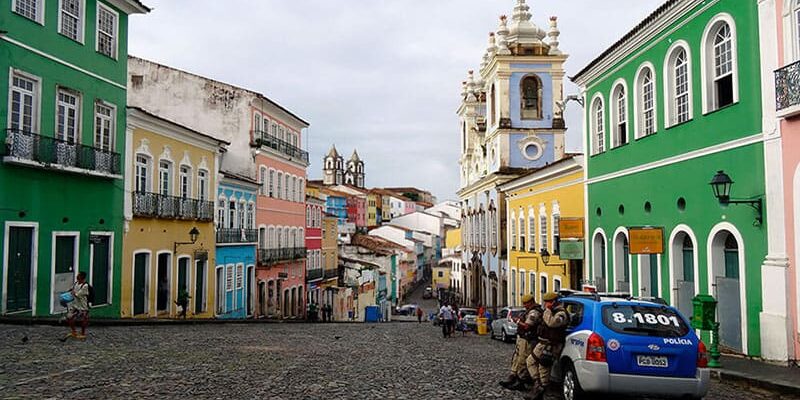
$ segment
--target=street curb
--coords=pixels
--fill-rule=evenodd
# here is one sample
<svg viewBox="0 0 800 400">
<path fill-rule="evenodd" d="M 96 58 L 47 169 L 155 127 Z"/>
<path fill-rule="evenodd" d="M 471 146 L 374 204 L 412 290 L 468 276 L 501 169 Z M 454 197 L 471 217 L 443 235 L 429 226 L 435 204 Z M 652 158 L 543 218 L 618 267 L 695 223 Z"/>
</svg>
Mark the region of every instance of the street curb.
<svg viewBox="0 0 800 400">
<path fill-rule="evenodd" d="M 144 319 L 140 318 L 130 319 L 111 319 L 98 318 L 94 319 L 90 319 L 90 326 L 101 326 L 114 327 L 123 326 L 170 326 L 203 325 L 242 324 L 354 324 L 377 324 L 375 323 L 366 323 L 362 321 L 341 321 L 319 322 L 310 322 L 306 320 L 293 320 L 289 319 L 285 320 L 269 319 L 184 319 Z M 66 324 L 58 318 L 35 318 L 0 318 L 0 324 L 11 325 L 30 325 L 63 326 Z M 390 321 L 388 323 L 403 323 L 411 321 Z"/>
<path fill-rule="evenodd" d="M 722 370 L 711 369 L 711 377 L 721 381 L 735 382 L 744 384 L 748 386 L 763 389 L 772 392 L 789 395 L 800 396 L 800 386 L 790 384 L 777 380 L 760 379 L 749 376 L 745 373 L 721 369 Z"/>
</svg>

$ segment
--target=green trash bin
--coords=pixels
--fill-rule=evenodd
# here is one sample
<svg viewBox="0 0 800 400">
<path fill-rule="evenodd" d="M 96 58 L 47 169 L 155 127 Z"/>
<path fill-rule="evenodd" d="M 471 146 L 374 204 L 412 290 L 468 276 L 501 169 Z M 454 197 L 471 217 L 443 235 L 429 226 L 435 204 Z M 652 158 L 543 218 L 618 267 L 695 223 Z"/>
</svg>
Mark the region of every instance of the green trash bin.
<svg viewBox="0 0 800 400">
<path fill-rule="evenodd" d="M 699 294 L 693 298 L 692 302 L 693 304 L 693 314 L 691 320 L 692 327 L 695 329 L 704 330 L 710 330 L 714 329 L 716 321 L 716 310 L 717 302 L 711 295 Z"/>
</svg>

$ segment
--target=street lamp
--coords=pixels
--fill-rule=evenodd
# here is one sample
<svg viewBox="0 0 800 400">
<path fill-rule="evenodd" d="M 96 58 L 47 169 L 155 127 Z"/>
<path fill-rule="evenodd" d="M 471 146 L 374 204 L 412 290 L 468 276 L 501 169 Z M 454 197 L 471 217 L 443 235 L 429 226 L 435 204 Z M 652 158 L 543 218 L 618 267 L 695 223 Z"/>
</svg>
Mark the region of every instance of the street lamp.
<svg viewBox="0 0 800 400">
<path fill-rule="evenodd" d="M 712 187 L 714 195 L 718 200 L 721 205 L 738 204 L 745 204 L 755 209 L 757 215 L 755 219 L 754 226 L 760 226 L 763 221 L 762 200 L 760 197 L 756 199 L 731 199 L 730 196 L 731 189 L 734 182 L 723 170 L 719 170 L 709 183 Z"/>
<path fill-rule="evenodd" d="M 188 242 L 174 242 L 173 253 L 176 253 L 179 245 L 182 245 L 195 244 L 197 240 L 200 233 L 198 229 L 194 227 L 189 231 L 190 241 Z"/>
<path fill-rule="evenodd" d="M 566 274 L 566 263 L 562 262 L 550 264 L 551 255 L 547 249 L 542 249 L 540 255 L 541 258 L 544 264 L 548 266 L 561 266 L 562 268 L 563 274 Z"/>
</svg>

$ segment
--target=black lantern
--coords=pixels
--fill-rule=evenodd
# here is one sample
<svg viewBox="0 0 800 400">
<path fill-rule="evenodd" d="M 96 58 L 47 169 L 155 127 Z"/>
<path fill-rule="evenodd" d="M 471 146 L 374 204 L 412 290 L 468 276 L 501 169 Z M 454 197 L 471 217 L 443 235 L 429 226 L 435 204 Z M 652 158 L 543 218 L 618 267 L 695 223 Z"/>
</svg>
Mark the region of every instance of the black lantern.
<svg viewBox="0 0 800 400">
<path fill-rule="evenodd" d="M 542 249 L 540 255 L 542 260 L 545 265 L 548 265 L 550 260 L 550 255 L 547 249 Z"/>
<path fill-rule="evenodd" d="M 724 171 L 720 170 L 712 179 L 710 183 L 712 187 L 715 197 L 719 200 L 720 204 L 728 204 L 730 200 L 730 193 L 733 182 L 734 183 L 731 179 Z"/>
<path fill-rule="evenodd" d="M 561 266 L 562 268 L 563 273 L 566 274 L 566 269 L 567 263 L 565 262 L 550 263 L 551 259 L 551 255 L 547 249 L 541 249 L 540 253 L 540 257 L 543 263 L 547 266 Z M 518 257 L 521 258 L 525 258 L 523 257 Z"/>
<path fill-rule="evenodd" d="M 198 237 L 200 233 L 198 229 L 195 227 L 193 227 L 190 231 L 189 233 L 191 242 L 194 243 L 196 242 Z"/>
</svg>

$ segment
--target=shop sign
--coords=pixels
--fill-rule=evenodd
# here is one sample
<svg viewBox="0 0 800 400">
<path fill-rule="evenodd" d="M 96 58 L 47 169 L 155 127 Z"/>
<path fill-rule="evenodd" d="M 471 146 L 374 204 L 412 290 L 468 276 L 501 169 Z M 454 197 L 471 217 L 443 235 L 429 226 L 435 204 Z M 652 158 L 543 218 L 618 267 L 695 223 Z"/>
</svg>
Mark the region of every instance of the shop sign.
<svg viewBox="0 0 800 400">
<path fill-rule="evenodd" d="M 559 223 L 559 237 L 562 239 L 584 239 L 584 218 L 560 218 Z"/>
<path fill-rule="evenodd" d="M 632 227 L 628 229 L 630 245 L 630 254 L 640 255 L 659 254 L 663 254 L 663 228 L 659 227 Z"/>
<path fill-rule="evenodd" d="M 584 256 L 584 244 L 583 240 L 561 240 L 559 246 L 559 259 L 564 260 L 583 260 Z"/>
</svg>

